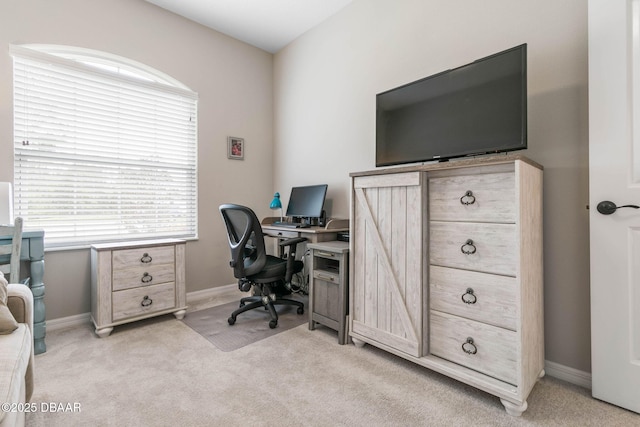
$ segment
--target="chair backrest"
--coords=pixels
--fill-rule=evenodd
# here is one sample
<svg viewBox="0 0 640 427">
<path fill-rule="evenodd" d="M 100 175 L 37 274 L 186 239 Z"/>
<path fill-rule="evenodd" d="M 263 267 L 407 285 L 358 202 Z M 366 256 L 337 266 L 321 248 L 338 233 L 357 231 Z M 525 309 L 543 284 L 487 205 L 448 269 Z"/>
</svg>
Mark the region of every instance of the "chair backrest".
<svg viewBox="0 0 640 427">
<path fill-rule="evenodd" d="M 231 258 L 230 265 L 234 271 L 234 277 L 239 279 L 251 276 L 260 272 L 264 267 L 266 263 L 267 257 L 262 229 L 259 220 L 253 211 L 249 208 L 244 206 L 233 204 L 223 204 L 219 208 L 221 214 L 227 230 L 228 240 L 231 252 Z"/>
<path fill-rule="evenodd" d="M 22 240 L 22 233 L 23 221 L 21 217 L 15 217 L 13 225 L 0 225 L 0 236 L 12 236 L 11 242 L 7 241 L 4 245 L 0 243 L 0 271 L 6 275 L 10 275 L 8 279 L 11 283 L 18 283 L 20 278 L 20 256 Z"/>
</svg>

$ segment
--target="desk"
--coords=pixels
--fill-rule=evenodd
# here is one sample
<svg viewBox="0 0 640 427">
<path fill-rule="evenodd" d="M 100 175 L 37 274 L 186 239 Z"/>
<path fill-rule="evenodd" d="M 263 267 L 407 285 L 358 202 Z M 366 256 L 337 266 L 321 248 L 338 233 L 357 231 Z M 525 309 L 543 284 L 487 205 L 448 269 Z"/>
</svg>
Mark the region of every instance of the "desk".
<svg viewBox="0 0 640 427">
<path fill-rule="evenodd" d="M 343 219 L 332 219 L 327 222 L 326 226 L 313 226 L 305 228 L 293 228 L 277 226 L 273 224 L 280 217 L 266 217 L 261 223 L 263 233 L 274 238 L 279 242 L 283 240 L 299 237 L 303 237 L 307 239 L 307 243 L 315 244 L 325 242 L 332 242 L 337 240 L 337 233 L 342 232 L 349 231 L 349 220 Z M 305 288 L 308 283 L 308 278 L 306 274 L 306 267 L 303 281 Z M 299 258 L 306 252 L 303 250 L 296 253 L 296 257 Z M 280 248 L 276 252 L 282 258 L 284 249 Z"/>
<path fill-rule="evenodd" d="M 44 298 L 45 290 L 45 286 L 43 282 L 44 268 L 44 230 L 34 229 L 24 229 L 23 234 L 20 261 L 30 261 L 30 279 L 29 286 L 34 297 L 34 324 L 33 328 L 34 342 L 34 354 L 40 354 L 46 352 L 45 337 L 46 333 L 45 310 Z M 0 241 L 8 241 L 12 240 L 12 236 L 0 236 Z"/>
<path fill-rule="evenodd" d="M 281 240 L 290 238 L 301 237 L 307 238 L 309 243 L 317 243 L 337 240 L 337 232 L 349 231 L 349 220 L 343 219 L 333 219 L 328 221 L 326 226 L 313 226 L 306 228 L 295 228 L 281 227 L 273 225 L 274 221 L 279 220 L 279 217 L 268 217 L 262 220 L 261 225 L 264 233 L 270 236 Z"/>
</svg>

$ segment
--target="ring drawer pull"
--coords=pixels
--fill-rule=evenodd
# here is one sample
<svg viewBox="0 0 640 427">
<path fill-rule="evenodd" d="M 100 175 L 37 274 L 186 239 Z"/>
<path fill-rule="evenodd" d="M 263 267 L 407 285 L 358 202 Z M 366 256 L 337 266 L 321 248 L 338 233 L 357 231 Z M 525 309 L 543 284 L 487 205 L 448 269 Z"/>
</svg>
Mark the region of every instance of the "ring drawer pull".
<svg viewBox="0 0 640 427">
<path fill-rule="evenodd" d="M 141 304 L 142 307 L 147 307 L 151 305 L 152 305 L 153 302 L 151 298 L 148 297 L 150 296 L 144 296 L 142 301 Z"/>
<path fill-rule="evenodd" d="M 476 199 L 471 190 L 468 190 L 460 199 L 461 204 L 466 205 L 470 205 L 475 203 Z"/>
<path fill-rule="evenodd" d="M 466 342 L 462 344 L 462 350 L 466 353 L 468 354 L 473 355 L 477 353 L 477 347 L 475 346 L 473 338 L 469 337 L 466 340 Z"/>
<path fill-rule="evenodd" d="M 152 262 L 152 258 L 148 253 L 144 253 L 141 259 L 139 260 L 143 263 L 148 263 Z"/>
<path fill-rule="evenodd" d="M 462 253 L 466 255 L 470 255 L 476 253 L 477 248 L 474 244 L 473 240 L 469 239 L 461 246 L 461 249 Z"/>
<path fill-rule="evenodd" d="M 142 283 L 150 283 L 153 279 L 152 275 L 148 274 L 150 273 L 145 272 L 142 277 L 141 280 Z"/>
<path fill-rule="evenodd" d="M 463 294 L 461 298 L 464 303 L 471 305 L 471 304 L 475 304 L 477 302 L 477 298 L 472 288 L 467 288 L 465 293 Z"/>
</svg>

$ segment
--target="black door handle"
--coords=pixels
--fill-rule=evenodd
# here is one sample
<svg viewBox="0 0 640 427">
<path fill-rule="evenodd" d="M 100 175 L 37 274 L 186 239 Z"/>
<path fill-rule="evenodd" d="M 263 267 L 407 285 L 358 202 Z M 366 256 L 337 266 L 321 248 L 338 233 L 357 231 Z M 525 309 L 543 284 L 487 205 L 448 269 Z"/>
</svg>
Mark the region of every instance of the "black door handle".
<svg viewBox="0 0 640 427">
<path fill-rule="evenodd" d="M 622 208 L 627 208 L 640 209 L 640 206 L 634 205 L 630 205 L 616 206 L 615 202 L 607 201 L 603 201 L 597 204 L 597 208 L 598 212 L 604 215 L 609 215 L 614 213 L 617 209 Z"/>
</svg>

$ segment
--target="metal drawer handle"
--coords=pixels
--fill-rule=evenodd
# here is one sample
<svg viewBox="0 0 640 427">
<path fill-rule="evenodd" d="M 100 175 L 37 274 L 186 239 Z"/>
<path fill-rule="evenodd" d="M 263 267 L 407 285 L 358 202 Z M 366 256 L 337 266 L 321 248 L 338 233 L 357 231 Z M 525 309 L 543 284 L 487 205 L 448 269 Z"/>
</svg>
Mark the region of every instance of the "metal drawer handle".
<svg viewBox="0 0 640 427">
<path fill-rule="evenodd" d="M 465 293 L 463 294 L 461 298 L 464 303 L 471 305 L 471 304 L 475 304 L 477 302 L 477 298 L 474 293 L 474 290 L 471 288 L 467 288 Z"/>
<path fill-rule="evenodd" d="M 152 275 L 148 274 L 150 273 L 145 272 L 142 277 L 141 280 L 142 283 L 148 283 L 152 281 L 153 279 Z"/>
<path fill-rule="evenodd" d="M 151 305 L 152 305 L 153 302 L 151 298 L 148 297 L 150 296 L 144 296 L 142 301 L 141 304 L 142 307 L 147 307 Z"/>
<path fill-rule="evenodd" d="M 471 190 L 468 190 L 460 199 L 461 204 L 464 205 L 470 205 L 475 203 L 476 199 Z"/>
<path fill-rule="evenodd" d="M 148 263 L 152 262 L 152 258 L 148 253 L 144 253 L 141 259 L 139 260 L 143 263 Z"/>
<path fill-rule="evenodd" d="M 335 256 L 335 254 L 328 252 L 316 252 L 315 254 L 316 256 L 327 257 L 334 258 Z"/>
<path fill-rule="evenodd" d="M 320 279 L 329 281 L 333 282 L 335 280 L 334 277 L 328 276 L 324 276 L 320 274 L 319 274 L 316 276 Z"/>
<path fill-rule="evenodd" d="M 466 342 L 462 344 L 462 350 L 466 353 L 468 354 L 473 355 L 477 353 L 477 347 L 475 346 L 473 338 L 469 337 L 466 340 Z"/>
<path fill-rule="evenodd" d="M 461 246 L 461 249 L 462 253 L 466 255 L 470 255 L 476 253 L 477 248 L 474 244 L 473 240 L 469 239 Z"/>
</svg>

